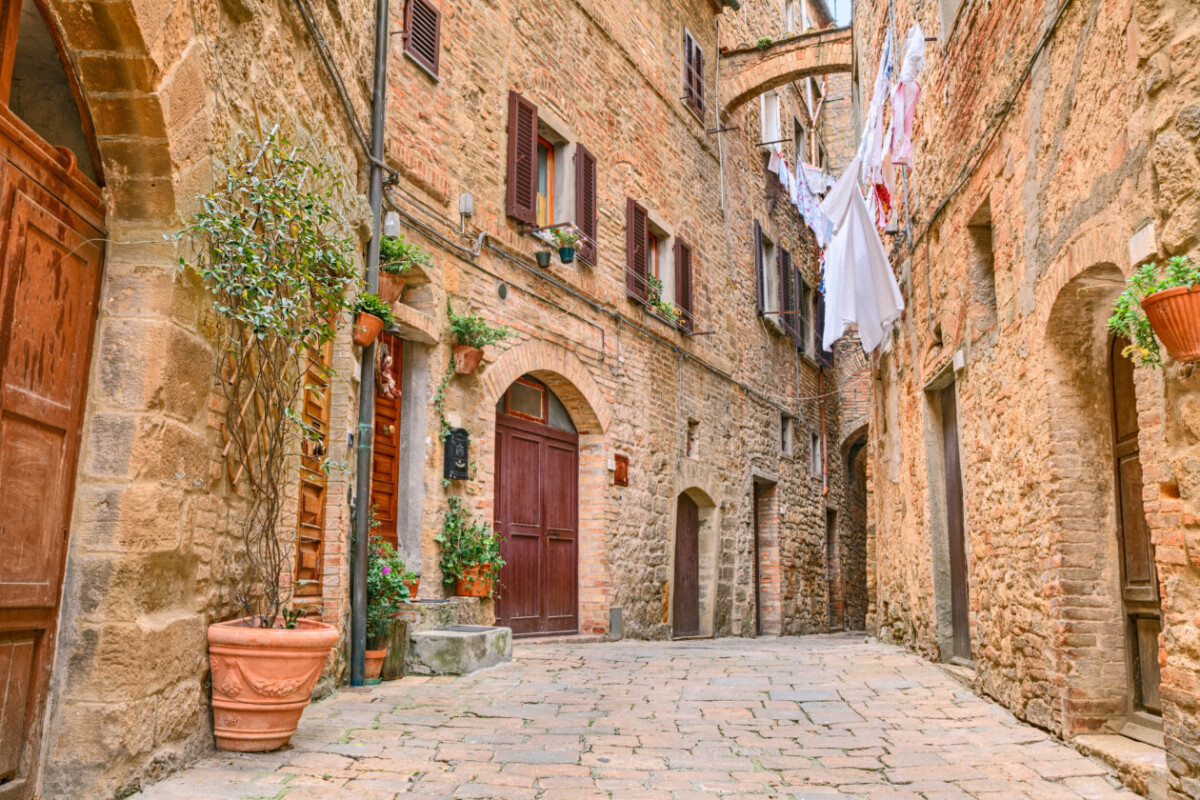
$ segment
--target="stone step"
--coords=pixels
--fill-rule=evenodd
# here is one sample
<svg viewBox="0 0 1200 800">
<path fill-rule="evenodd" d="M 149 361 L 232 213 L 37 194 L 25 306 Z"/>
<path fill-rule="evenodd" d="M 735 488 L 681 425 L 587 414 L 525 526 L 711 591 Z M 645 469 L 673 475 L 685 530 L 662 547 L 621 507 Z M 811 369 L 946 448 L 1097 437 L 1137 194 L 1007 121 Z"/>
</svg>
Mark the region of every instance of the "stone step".
<svg viewBox="0 0 1200 800">
<path fill-rule="evenodd" d="M 1080 752 L 1098 759 L 1114 769 L 1118 777 L 1126 786 L 1151 800 L 1167 800 L 1168 772 L 1164 750 L 1126 736 L 1114 734 L 1088 734 L 1074 737 L 1071 742 Z"/>
<path fill-rule="evenodd" d="M 512 656 L 512 631 L 506 627 L 467 625 L 455 625 L 411 634 L 408 666 L 410 674 L 429 675 L 464 675 L 511 660 Z"/>
</svg>

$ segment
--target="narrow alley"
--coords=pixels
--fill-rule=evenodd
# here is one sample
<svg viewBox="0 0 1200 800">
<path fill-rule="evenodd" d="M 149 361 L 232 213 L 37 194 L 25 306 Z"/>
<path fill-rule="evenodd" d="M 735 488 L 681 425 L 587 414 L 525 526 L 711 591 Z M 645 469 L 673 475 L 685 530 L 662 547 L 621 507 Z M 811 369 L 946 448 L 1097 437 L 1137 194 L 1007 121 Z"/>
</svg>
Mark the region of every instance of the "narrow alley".
<svg viewBox="0 0 1200 800">
<path fill-rule="evenodd" d="M 135 796 L 140 800 L 221 800 L 269 798 L 292 800 L 391 800 L 396 797 L 541 799 L 767 797 L 862 797 L 874 800 L 1022 800 L 1102 800 L 1137 797 L 1108 777 L 1105 768 L 961 685 L 948 671 L 893 646 L 869 643 L 861 634 L 836 634 L 793 638 L 587 644 L 518 645 L 512 662 L 467 677 L 407 678 L 360 690 L 343 690 L 308 709 L 290 749 L 260 754 L 221 753 Z"/>
</svg>

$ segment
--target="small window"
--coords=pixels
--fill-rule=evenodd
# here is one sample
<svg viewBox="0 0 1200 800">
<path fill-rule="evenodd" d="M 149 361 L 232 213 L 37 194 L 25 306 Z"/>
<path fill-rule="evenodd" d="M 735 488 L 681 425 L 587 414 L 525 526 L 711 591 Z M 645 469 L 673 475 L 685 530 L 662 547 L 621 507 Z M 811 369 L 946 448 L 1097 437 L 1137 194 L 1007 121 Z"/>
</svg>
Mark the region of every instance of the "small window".
<svg viewBox="0 0 1200 800">
<path fill-rule="evenodd" d="M 647 235 L 647 271 L 649 275 L 657 279 L 661 280 L 659 259 L 660 245 L 659 237 L 653 232 L 648 230 Z"/>
<path fill-rule="evenodd" d="M 781 414 L 780 437 L 780 451 L 782 456 L 786 458 L 792 458 L 794 451 L 795 418 L 786 414 Z"/>
<path fill-rule="evenodd" d="M 792 34 L 796 33 L 796 0 L 785 0 L 784 7 L 784 12 L 785 30 L 787 34 Z"/>
<path fill-rule="evenodd" d="M 539 422 L 545 422 L 547 416 L 545 387 L 537 383 L 521 378 L 514 382 L 508 390 L 506 400 L 506 413 L 514 416 Z"/>
<path fill-rule="evenodd" d="M 969 271 L 972 293 L 972 325 L 975 333 L 985 332 L 997 324 L 998 306 L 993 245 L 993 230 L 990 200 L 986 200 L 969 221 L 967 230 L 970 244 L 970 262 Z"/>
<path fill-rule="evenodd" d="M 777 263 L 777 250 L 775 244 L 766 235 L 762 235 L 760 241 L 760 250 L 759 257 L 764 268 L 762 272 L 764 299 L 764 315 L 767 320 L 781 328 L 779 286 Z"/>
<path fill-rule="evenodd" d="M 440 53 L 440 11 L 427 0 L 408 0 L 405 17 L 404 44 L 405 53 L 434 77 L 438 76 Z"/>
<path fill-rule="evenodd" d="M 554 209 L 555 149 L 553 145 L 543 137 L 539 135 L 537 150 L 537 224 L 541 226 L 552 225 L 555 221 Z"/>
<path fill-rule="evenodd" d="M 685 456 L 695 459 L 698 455 L 698 448 L 699 442 L 698 435 L 699 421 L 692 419 L 688 419 L 685 447 Z"/>
<path fill-rule="evenodd" d="M 814 476 L 820 476 L 823 474 L 822 461 L 822 446 L 821 439 L 818 433 L 814 432 L 811 435 L 811 457 L 812 459 L 811 470 Z"/>
<path fill-rule="evenodd" d="M 797 163 L 807 163 L 809 160 L 810 146 L 809 141 L 809 135 L 807 129 L 798 117 L 793 117 L 793 136 L 795 156 Z"/>
<path fill-rule="evenodd" d="M 703 54 L 701 49 L 691 33 L 685 29 L 684 34 L 684 103 L 699 117 L 703 117 L 705 109 L 703 77 Z"/>
<path fill-rule="evenodd" d="M 776 91 L 772 90 L 761 95 L 760 105 L 761 117 L 761 144 L 773 147 L 782 139 L 780 119 L 780 97 Z"/>
</svg>

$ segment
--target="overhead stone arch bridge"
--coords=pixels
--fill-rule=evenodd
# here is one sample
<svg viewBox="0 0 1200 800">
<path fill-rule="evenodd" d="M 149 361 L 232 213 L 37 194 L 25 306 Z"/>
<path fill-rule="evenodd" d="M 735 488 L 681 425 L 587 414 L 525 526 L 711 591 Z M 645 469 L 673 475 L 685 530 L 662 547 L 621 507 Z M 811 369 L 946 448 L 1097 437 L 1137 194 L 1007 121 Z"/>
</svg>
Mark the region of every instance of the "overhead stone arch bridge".
<svg viewBox="0 0 1200 800">
<path fill-rule="evenodd" d="M 735 111 L 761 94 L 799 79 L 841 72 L 851 72 L 853 65 L 853 44 L 851 28 L 848 26 L 799 34 L 762 47 L 755 45 L 742 46 L 721 52 L 721 79 L 719 95 L 721 121 L 726 122 Z"/>
</svg>

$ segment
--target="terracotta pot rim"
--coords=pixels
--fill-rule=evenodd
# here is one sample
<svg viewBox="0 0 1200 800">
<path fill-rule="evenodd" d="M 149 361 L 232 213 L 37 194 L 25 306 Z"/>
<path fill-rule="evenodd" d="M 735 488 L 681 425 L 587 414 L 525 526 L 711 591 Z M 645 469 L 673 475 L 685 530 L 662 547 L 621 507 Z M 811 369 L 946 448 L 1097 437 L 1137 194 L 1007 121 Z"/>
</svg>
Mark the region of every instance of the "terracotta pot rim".
<svg viewBox="0 0 1200 800">
<path fill-rule="evenodd" d="M 1184 294 L 1195 293 L 1200 293 L 1200 283 L 1192 287 L 1175 287 L 1159 291 L 1146 296 L 1141 302 L 1144 305 L 1148 303 L 1153 304 L 1166 299 Z"/>
<path fill-rule="evenodd" d="M 288 649 L 328 649 L 337 641 L 339 634 L 337 628 L 327 623 L 306 619 L 298 620 L 296 629 L 250 627 L 242 624 L 247 618 L 213 623 L 208 626 L 208 640 L 210 644 L 238 647 L 276 647 Z"/>
<path fill-rule="evenodd" d="M 367 649 L 364 651 L 366 658 L 375 658 L 377 659 L 386 658 L 387 653 L 389 648 L 385 648 L 378 649 Z"/>
</svg>

